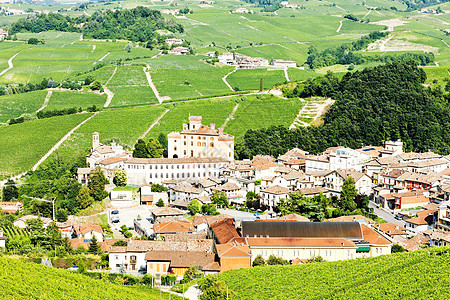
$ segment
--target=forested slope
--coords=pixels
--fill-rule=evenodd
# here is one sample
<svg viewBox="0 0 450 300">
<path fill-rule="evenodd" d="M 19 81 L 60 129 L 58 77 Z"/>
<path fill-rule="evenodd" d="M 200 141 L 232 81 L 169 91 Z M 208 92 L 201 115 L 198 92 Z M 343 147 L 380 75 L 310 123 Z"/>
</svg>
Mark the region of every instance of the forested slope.
<svg viewBox="0 0 450 300">
<path fill-rule="evenodd" d="M 336 102 L 325 116 L 324 125 L 316 127 L 300 128 L 291 131 L 282 126 L 246 132 L 244 139 L 236 148 L 240 158 L 250 157 L 257 154 L 271 154 L 276 156 L 295 146 L 314 153 L 319 153 L 328 147 L 341 145 L 353 148 L 358 148 L 364 145 L 383 145 L 384 140 L 395 140 L 400 139 L 404 142 L 406 150 L 422 152 L 429 150 L 445 154 L 450 148 L 450 112 L 448 102 L 449 94 L 439 89 L 426 88 L 423 84 L 427 78 L 425 72 L 413 63 L 394 63 L 364 70 L 360 72 L 348 73 L 340 80 L 331 74 L 307 82 L 305 86 L 300 86 L 287 93 L 294 97 L 324 96 L 334 98 Z"/>
<path fill-rule="evenodd" d="M 370 258 L 333 262 L 320 262 L 301 265 L 279 266 L 262 266 L 225 272 L 219 276 L 232 291 L 233 299 L 450 299 L 450 276 L 448 276 L 448 267 L 450 260 L 449 248 L 423 249 L 415 252 L 401 253 Z"/>
</svg>

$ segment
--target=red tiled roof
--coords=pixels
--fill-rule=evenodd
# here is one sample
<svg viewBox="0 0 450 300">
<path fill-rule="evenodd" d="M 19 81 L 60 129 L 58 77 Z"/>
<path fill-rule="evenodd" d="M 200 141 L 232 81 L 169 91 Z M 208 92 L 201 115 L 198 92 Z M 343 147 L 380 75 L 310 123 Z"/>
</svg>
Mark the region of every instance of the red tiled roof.
<svg viewBox="0 0 450 300">
<path fill-rule="evenodd" d="M 363 224 L 361 224 L 361 228 L 363 233 L 363 236 L 364 240 L 372 245 L 389 245 L 392 243 L 374 230 Z"/>
<path fill-rule="evenodd" d="M 221 221 L 216 222 L 218 223 L 214 223 L 210 224 L 210 226 L 219 243 L 222 244 L 227 243 L 231 240 L 236 237 L 240 237 L 234 225 L 233 224 L 234 219 L 224 219 Z"/>
</svg>

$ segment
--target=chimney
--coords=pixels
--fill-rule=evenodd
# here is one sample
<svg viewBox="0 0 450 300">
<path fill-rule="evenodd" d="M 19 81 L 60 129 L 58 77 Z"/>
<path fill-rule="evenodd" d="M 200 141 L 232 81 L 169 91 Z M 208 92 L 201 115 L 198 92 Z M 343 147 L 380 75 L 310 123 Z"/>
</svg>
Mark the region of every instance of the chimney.
<svg viewBox="0 0 450 300">
<path fill-rule="evenodd" d="M 213 123 L 210 124 L 210 129 L 215 130 L 215 124 Z"/>
</svg>

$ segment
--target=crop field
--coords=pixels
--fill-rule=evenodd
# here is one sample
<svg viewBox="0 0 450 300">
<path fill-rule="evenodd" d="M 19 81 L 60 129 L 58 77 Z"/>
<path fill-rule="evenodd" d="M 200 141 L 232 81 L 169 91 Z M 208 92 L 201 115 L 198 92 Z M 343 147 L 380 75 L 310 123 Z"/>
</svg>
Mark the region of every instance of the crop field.
<svg viewBox="0 0 450 300">
<path fill-rule="evenodd" d="M 140 86 L 144 85 L 148 86 L 148 82 L 144 71 L 142 66 L 136 66 L 119 66 L 115 74 L 112 78 L 108 85 L 109 86 Z"/>
<path fill-rule="evenodd" d="M 240 102 L 237 110 L 234 115 L 234 119 L 230 120 L 224 130 L 229 133 L 238 137 L 243 136 L 248 129 L 257 129 L 274 125 L 280 125 L 289 126 L 294 120 L 303 105 L 301 101 L 297 99 L 283 99 L 268 95 L 263 95 L 258 97 L 256 96 L 242 96 L 248 99 L 247 100 Z"/>
<path fill-rule="evenodd" d="M 260 299 L 262 294 L 267 299 L 421 299 L 425 298 L 434 299 L 450 299 L 450 290 L 446 287 L 450 286 L 450 277 L 446 276 L 450 259 L 449 247 L 439 247 L 375 257 L 333 262 L 326 262 L 285 266 L 264 266 L 230 271 L 219 274 L 219 278 L 224 280 L 233 295 L 232 299 Z"/>
<path fill-rule="evenodd" d="M 158 102 L 150 86 L 123 86 L 121 87 L 112 87 L 108 88 L 114 93 L 114 96 L 109 107 L 124 106 L 128 106 L 144 104 L 157 104 Z"/>
<path fill-rule="evenodd" d="M 289 68 L 287 72 L 288 72 L 289 78 L 292 81 L 301 81 L 320 76 L 321 75 L 311 70 L 302 70 L 293 68 Z"/>
<path fill-rule="evenodd" d="M 17 174 L 30 168 L 59 140 L 70 130 L 92 114 L 76 114 L 74 115 L 56 117 L 32 121 L 8 126 L 0 127 L 0 176 L 4 176 L 12 174 Z"/>
<path fill-rule="evenodd" d="M 423 69 L 425 72 L 427 76 L 427 83 L 433 83 L 437 82 L 443 86 L 447 83 L 443 80 L 446 78 L 450 78 L 450 66 L 445 66 L 443 67 L 424 67 Z"/>
<path fill-rule="evenodd" d="M 25 113 L 33 113 L 37 110 L 43 105 L 44 101 L 47 91 L 35 91 L 33 92 L 18 94 L 0 96 L 0 123 L 8 121 L 10 119 L 18 117 Z"/>
<path fill-rule="evenodd" d="M 21 43 L 23 42 L 11 42 L 7 41 L 9 42 L 4 42 L 0 43 L 0 70 L 2 71 L 7 68 L 8 68 L 8 60 L 17 53 L 21 51 L 30 47 L 30 45 L 26 44 Z"/>
<path fill-rule="evenodd" d="M 234 89 L 238 88 L 238 90 L 260 90 L 260 79 L 263 78 L 263 85 L 264 89 L 269 89 L 275 84 L 280 83 L 284 83 L 286 80 L 283 70 L 250 69 L 246 70 L 241 69 L 227 77 L 227 80 Z"/>
<path fill-rule="evenodd" d="M 106 94 L 97 94 L 93 92 L 64 91 L 62 92 L 54 91 L 51 96 L 47 106 L 44 110 L 58 110 L 75 107 L 79 108 L 80 107 L 84 110 L 94 105 L 99 108 L 103 107 L 106 100 Z"/>
<path fill-rule="evenodd" d="M 48 32 L 32 33 L 17 33 L 16 36 L 18 40 L 27 41 L 31 38 L 37 38 L 37 39 L 45 42 L 45 45 L 53 47 L 60 47 L 74 43 L 79 40 L 80 40 L 81 34 L 79 33 L 52 31 L 46 31 Z"/>
<path fill-rule="evenodd" d="M 144 133 L 153 122 L 165 109 L 160 104 L 159 106 L 137 107 L 132 108 L 110 109 L 99 112 L 99 113 L 76 130 L 61 146 L 58 150 L 62 157 L 72 157 L 75 155 L 85 154 L 92 146 L 92 132 L 100 132 L 100 142 L 110 141 L 113 140 L 131 150 L 139 136 Z"/>
<path fill-rule="evenodd" d="M 0 257 L 0 287 L 3 292 L 3 299 L 88 299 L 122 299 L 126 298 L 135 299 L 182 299 L 174 295 L 170 295 L 147 286 L 128 286 L 109 283 L 108 281 L 90 278 L 88 276 L 65 270 L 53 268 L 15 258 Z"/>
<path fill-rule="evenodd" d="M 181 131 L 183 123 L 188 123 L 188 119 L 189 115 L 193 115 L 202 116 L 202 124 L 207 125 L 211 123 L 216 124 L 216 128 L 219 128 L 225 121 L 225 120 L 230 114 L 236 104 L 231 98 L 223 98 L 219 99 L 203 100 L 183 102 L 178 102 L 171 104 L 166 104 L 165 107 L 168 107 L 169 111 L 149 133 L 147 137 L 155 137 L 159 135 L 159 133 L 167 134 L 173 131 Z"/>
</svg>

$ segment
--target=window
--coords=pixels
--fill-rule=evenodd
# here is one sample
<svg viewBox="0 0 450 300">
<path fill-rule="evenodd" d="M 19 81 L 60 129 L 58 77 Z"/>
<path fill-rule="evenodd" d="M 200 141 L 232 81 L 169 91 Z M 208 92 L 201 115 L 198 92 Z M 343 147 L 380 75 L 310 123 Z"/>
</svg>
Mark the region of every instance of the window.
<svg viewBox="0 0 450 300">
<path fill-rule="evenodd" d="M 203 141 L 202 146 L 205 147 L 206 145 L 205 141 L 204 143 Z"/>
<path fill-rule="evenodd" d="M 191 151 L 191 157 L 195 156 L 194 155 L 194 153 L 192 149 Z"/>
<path fill-rule="evenodd" d="M 117 255 L 115 255 L 115 259 L 118 260 L 119 258 L 119 256 Z"/>
<path fill-rule="evenodd" d="M 166 165 L 166 169 L 170 168 L 168 167 L 170 166 Z"/>
<path fill-rule="evenodd" d="M 116 264 L 116 268 L 120 268 L 121 266 L 121 264 Z"/>
<path fill-rule="evenodd" d="M 152 165 L 149 165 L 149 169 L 152 169 Z"/>
<path fill-rule="evenodd" d="M 175 145 L 174 150 L 175 151 L 177 151 L 177 147 Z"/>
<path fill-rule="evenodd" d="M 171 165 L 171 169 L 174 169 L 174 165 Z"/>
<path fill-rule="evenodd" d="M 210 147 L 214 147 L 214 143 L 212 141 L 210 144 Z"/>
<path fill-rule="evenodd" d="M 159 166 L 155 165 L 155 169 L 158 169 L 158 167 Z"/>
<path fill-rule="evenodd" d="M 206 137 L 203 137 L 203 140 L 206 140 Z"/>
<path fill-rule="evenodd" d="M 191 140 L 191 146 L 193 146 L 193 142 Z"/>
<path fill-rule="evenodd" d="M 186 142 L 185 140 L 184 143 L 185 147 L 187 143 Z"/>
</svg>

